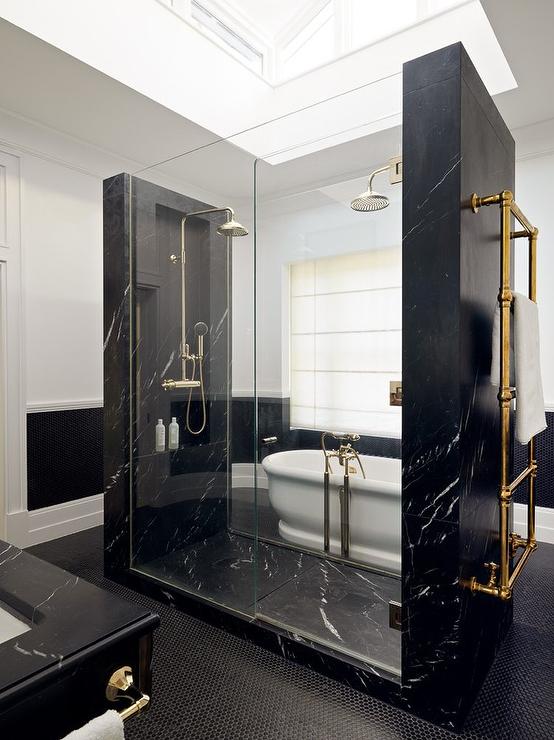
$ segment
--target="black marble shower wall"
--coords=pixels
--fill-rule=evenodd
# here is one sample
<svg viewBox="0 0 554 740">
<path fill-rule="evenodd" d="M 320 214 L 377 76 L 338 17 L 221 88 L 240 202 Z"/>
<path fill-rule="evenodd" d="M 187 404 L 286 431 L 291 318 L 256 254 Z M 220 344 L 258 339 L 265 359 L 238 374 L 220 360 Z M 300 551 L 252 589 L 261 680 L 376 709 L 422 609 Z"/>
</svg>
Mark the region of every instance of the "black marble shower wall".
<svg viewBox="0 0 554 740">
<path fill-rule="evenodd" d="M 129 567 L 129 554 L 117 542 L 131 539 L 132 563 L 137 566 L 202 539 L 225 527 L 227 512 L 227 432 L 228 410 L 226 401 L 230 375 L 230 338 L 228 334 L 227 257 L 224 239 L 215 236 L 215 225 L 204 219 L 192 218 L 187 222 L 186 301 L 188 336 L 192 351 L 197 351 L 192 326 L 202 320 L 210 326 L 204 342 L 204 376 L 207 393 L 207 431 L 197 436 L 186 432 L 184 422 L 189 391 L 163 391 L 162 378 L 181 378 L 179 349 L 181 330 L 181 266 L 170 261 L 170 254 L 180 255 L 181 218 L 186 213 L 211 206 L 134 177 L 122 174 L 105 182 L 104 205 L 105 277 L 105 421 L 106 450 L 105 471 L 106 500 L 107 568 Z M 155 426 L 160 417 L 167 427 L 173 415 L 180 425 L 180 449 L 155 453 Z M 194 390 L 191 411 L 193 429 L 201 424 L 198 390 Z"/>
<path fill-rule="evenodd" d="M 500 458 L 497 389 L 490 384 L 491 331 L 499 278 L 499 208 L 482 209 L 477 216 L 466 206 L 471 193 L 490 194 L 514 188 L 514 142 L 461 44 L 455 44 L 404 65 L 403 154 L 404 158 L 403 223 L 403 593 L 404 620 L 403 659 L 403 694 L 410 709 L 446 726 L 458 727 L 467 713 L 511 621 L 512 606 L 485 595 L 472 596 L 459 582 L 472 576 L 485 579 L 484 562 L 497 559 L 497 503 Z"/>
</svg>

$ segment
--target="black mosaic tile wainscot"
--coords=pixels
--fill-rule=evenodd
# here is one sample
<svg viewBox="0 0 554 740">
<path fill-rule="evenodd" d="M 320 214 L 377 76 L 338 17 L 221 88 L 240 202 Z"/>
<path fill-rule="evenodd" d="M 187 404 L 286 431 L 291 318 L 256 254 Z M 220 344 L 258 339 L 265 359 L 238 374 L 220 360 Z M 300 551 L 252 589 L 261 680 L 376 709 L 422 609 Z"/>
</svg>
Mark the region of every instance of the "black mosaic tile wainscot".
<svg viewBox="0 0 554 740">
<path fill-rule="evenodd" d="M 27 445 L 28 509 L 33 510 L 103 493 L 103 407 L 86 408 L 31 412 L 27 414 Z"/>
<path fill-rule="evenodd" d="M 536 456 L 538 467 L 538 472 L 536 480 L 536 487 L 537 507 L 554 508 L 554 411 L 548 411 L 546 415 L 547 429 L 537 436 L 536 445 Z M 528 459 L 527 452 L 527 446 L 514 442 L 514 474 L 516 475 L 526 467 Z M 527 503 L 527 488 L 526 484 L 518 488 L 514 496 L 514 500 L 519 503 Z"/>
</svg>

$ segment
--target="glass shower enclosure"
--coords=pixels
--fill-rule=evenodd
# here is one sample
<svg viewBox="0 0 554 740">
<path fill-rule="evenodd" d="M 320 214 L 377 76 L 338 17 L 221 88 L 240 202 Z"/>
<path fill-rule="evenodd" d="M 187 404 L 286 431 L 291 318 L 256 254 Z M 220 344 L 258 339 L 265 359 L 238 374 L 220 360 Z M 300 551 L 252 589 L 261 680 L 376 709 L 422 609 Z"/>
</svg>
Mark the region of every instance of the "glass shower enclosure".
<svg viewBox="0 0 554 740">
<path fill-rule="evenodd" d="M 128 394 L 121 393 L 121 408 L 128 415 L 130 488 L 128 494 L 129 570 L 164 590 L 265 628 L 398 683 L 401 675 L 400 589 L 401 455 L 401 175 L 399 126 L 380 127 L 371 121 L 355 126 L 336 112 L 358 109 L 363 100 L 378 100 L 380 90 L 367 88 L 348 101 L 331 101 L 229 139 L 214 141 L 107 185 L 104 195 L 109 214 L 115 185 L 121 186 L 128 229 L 125 262 L 128 279 L 114 309 L 113 331 L 126 339 Z M 358 196 L 368 197 L 368 176 L 377 169 L 370 199 L 362 208 Z M 298 131 L 315 126 L 311 141 L 299 140 Z M 107 384 L 116 376 L 108 359 Z M 376 190 L 383 201 L 373 210 Z M 125 305 L 126 324 L 117 318 Z"/>
</svg>

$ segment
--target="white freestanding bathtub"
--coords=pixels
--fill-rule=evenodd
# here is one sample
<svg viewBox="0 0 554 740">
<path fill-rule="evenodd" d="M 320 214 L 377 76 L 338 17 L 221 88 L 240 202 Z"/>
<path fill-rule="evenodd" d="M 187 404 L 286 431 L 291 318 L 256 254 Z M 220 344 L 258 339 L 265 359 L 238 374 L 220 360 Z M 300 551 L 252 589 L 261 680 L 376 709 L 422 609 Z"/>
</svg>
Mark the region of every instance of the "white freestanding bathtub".
<svg viewBox="0 0 554 740">
<path fill-rule="evenodd" d="M 401 461 L 397 459 L 360 455 L 367 479 L 361 475 L 357 461 L 350 461 L 358 472 L 350 474 L 350 559 L 397 574 L 401 573 Z M 324 456 L 321 450 L 291 450 L 268 455 L 261 464 L 268 477 L 270 503 L 279 517 L 279 534 L 288 542 L 314 550 L 323 550 Z M 339 490 L 343 482 L 343 469 L 336 458 L 331 458 L 332 473 L 330 477 L 330 553 L 340 555 L 340 519 Z"/>
</svg>

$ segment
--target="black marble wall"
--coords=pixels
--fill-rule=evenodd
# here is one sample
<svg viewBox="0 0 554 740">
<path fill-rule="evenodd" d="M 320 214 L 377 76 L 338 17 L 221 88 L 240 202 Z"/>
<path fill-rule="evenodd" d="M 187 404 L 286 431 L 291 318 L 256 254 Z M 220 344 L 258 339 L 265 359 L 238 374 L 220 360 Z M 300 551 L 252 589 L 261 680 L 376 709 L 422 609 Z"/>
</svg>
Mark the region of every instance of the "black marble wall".
<svg viewBox="0 0 554 740">
<path fill-rule="evenodd" d="M 103 493 L 102 467 L 103 451 L 103 408 L 90 408 L 32 412 L 27 414 L 27 476 L 28 510 L 33 510 Z"/>
<path fill-rule="evenodd" d="M 404 65 L 403 155 L 404 159 L 403 211 L 403 602 L 404 613 L 403 692 L 408 706 L 446 727 L 458 728 L 467 713 L 511 621 L 511 605 L 484 595 L 473 596 L 459 584 L 473 575 L 484 579 L 484 562 L 497 559 L 497 503 L 500 458 L 497 390 L 490 383 L 491 332 L 499 279 L 499 209 L 484 209 L 476 216 L 467 206 L 471 192 L 488 194 L 514 188 L 514 142 L 461 44 L 455 44 Z"/>
<path fill-rule="evenodd" d="M 210 329 L 204 340 L 204 371 L 208 423 L 205 432 L 197 436 L 186 431 L 184 422 L 189 391 L 163 391 L 161 383 L 164 378 L 180 378 L 181 298 L 181 264 L 170 261 L 170 254 L 180 255 L 181 220 L 184 214 L 211 206 L 137 178 L 121 175 L 106 181 L 104 203 L 105 274 L 105 433 L 107 455 L 105 459 L 107 569 L 129 567 L 129 555 L 116 543 L 131 540 L 132 563 L 138 565 L 210 535 L 226 526 L 228 473 L 227 425 L 230 412 L 226 400 L 230 376 L 229 294 L 230 280 L 226 240 L 215 234 L 216 225 L 202 218 L 192 218 L 187 222 L 186 293 L 187 340 L 196 352 L 195 322 L 204 321 Z M 173 415 L 180 424 L 180 449 L 155 452 L 155 426 L 160 417 L 167 427 Z M 194 429 L 201 423 L 199 390 L 193 390 L 191 420 Z"/>
</svg>

